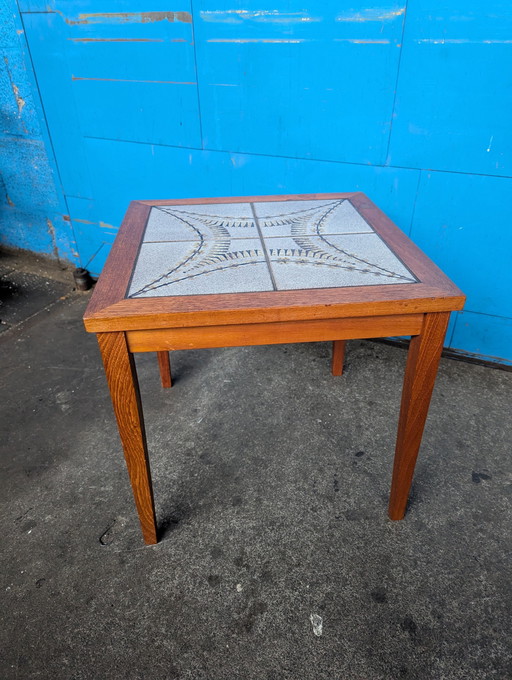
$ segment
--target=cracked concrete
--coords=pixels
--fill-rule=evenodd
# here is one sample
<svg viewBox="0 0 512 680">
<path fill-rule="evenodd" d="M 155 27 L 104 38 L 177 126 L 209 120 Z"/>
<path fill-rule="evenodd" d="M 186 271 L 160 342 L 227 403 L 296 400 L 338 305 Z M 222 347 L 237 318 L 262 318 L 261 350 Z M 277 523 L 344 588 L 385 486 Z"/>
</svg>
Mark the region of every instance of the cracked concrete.
<svg viewBox="0 0 512 680">
<path fill-rule="evenodd" d="M 161 390 L 155 355 L 137 357 L 151 456 L 157 511 L 164 537 L 156 547 L 143 546 L 95 338 L 84 331 L 81 318 L 87 299 L 64 282 L 43 314 L 22 311 L 35 302 L 28 285 L 15 313 L 25 321 L 1 335 L 2 433 L 0 442 L 1 574 L 0 678 L 96 678 L 226 680 L 236 679 L 367 680 L 396 679 L 503 679 L 512 676 L 510 645 L 510 542 L 512 479 L 510 468 L 512 374 L 443 358 L 417 468 L 410 507 L 405 521 L 393 523 L 385 518 L 405 351 L 373 342 L 349 342 L 344 376 L 334 379 L 329 372 L 330 345 L 321 343 L 172 353 L 174 388 Z M 47 271 L 48 289 L 56 284 Z"/>
</svg>

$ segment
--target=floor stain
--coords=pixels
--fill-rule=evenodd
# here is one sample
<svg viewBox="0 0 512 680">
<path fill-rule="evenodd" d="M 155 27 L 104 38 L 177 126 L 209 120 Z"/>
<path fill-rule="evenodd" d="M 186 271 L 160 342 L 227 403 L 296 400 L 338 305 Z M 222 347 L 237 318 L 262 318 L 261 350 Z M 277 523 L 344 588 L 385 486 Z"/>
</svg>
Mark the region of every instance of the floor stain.
<svg viewBox="0 0 512 680">
<path fill-rule="evenodd" d="M 483 472 L 479 472 L 473 471 L 472 474 L 472 482 L 476 484 L 480 484 L 482 480 L 488 480 L 492 478 L 489 474 Z"/>
</svg>

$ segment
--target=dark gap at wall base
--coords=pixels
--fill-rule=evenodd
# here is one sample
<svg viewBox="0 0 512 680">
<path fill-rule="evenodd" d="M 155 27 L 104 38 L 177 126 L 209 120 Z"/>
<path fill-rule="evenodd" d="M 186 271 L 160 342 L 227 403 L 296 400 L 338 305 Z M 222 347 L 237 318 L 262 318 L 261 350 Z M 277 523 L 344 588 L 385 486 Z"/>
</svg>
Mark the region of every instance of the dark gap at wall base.
<svg viewBox="0 0 512 680">
<path fill-rule="evenodd" d="M 479 358 L 479 357 L 463 351 L 445 347 L 442 353 L 442 357 L 495 369 L 512 372 L 512 365 L 505 363 L 498 363 L 508 361 L 505 358 L 497 357 L 493 360 Z M 409 345 L 409 340 L 402 339 L 380 338 L 374 338 L 373 342 L 381 343 L 397 347 L 404 349 L 408 349 Z"/>
</svg>

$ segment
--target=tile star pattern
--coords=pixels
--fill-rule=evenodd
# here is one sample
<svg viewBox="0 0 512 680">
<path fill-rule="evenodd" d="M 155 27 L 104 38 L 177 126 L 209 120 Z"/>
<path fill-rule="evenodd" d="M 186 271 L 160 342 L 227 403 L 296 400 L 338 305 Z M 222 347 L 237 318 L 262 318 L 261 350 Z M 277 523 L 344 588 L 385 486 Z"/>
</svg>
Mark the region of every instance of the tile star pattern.
<svg viewBox="0 0 512 680">
<path fill-rule="evenodd" d="M 128 292 L 129 298 L 206 294 L 416 283 L 416 279 L 365 220 L 346 199 L 216 204 L 169 205 L 152 208 Z"/>
</svg>

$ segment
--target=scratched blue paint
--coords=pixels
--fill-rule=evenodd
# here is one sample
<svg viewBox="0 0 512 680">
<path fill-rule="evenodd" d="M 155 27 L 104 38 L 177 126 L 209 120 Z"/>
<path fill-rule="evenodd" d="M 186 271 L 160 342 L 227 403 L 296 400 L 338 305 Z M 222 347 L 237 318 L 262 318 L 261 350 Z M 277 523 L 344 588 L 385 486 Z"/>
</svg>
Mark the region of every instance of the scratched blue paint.
<svg viewBox="0 0 512 680">
<path fill-rule="evenodd" d="M 66 211 L 65 199 L 58 186 L 58 172 L 53 157 L 27 50 L 21 22 L 14 2 L 3 0 L 0 4 L 0 243 L 45 253 L 71 261 L 76 261 L 77 257 L 70 222 L 64 218 Z"/>
<path fill-rule="evenodd" d="M 112 86 L 109 82 L 99 83 L 89 81 L 83 81 L 75 84 L 75 101 L 87 122 L 84 126 L 84 137 L 113 138 L 128 140 L 138 137 L 140 142 L 156 144 L 169 143 L 170 129 L 174 130 L 171 141 L 177 146 L 200 146 L 199 119 L 197 113 L 197 98 L 195 86 L 147 83 L 117 82 Z M 155 107 L 156 100 L 159 105 Z"/>
<path fill-rule="evenodd" d="M 3 240 L 78 262 L 99 275 L 130 199 L 363 190 L 469 294 L 465 312 L 451 319 L 446 342 L 458 350 L 500 361 L 512 361 L 510 290 L 512 286 L 511 247 L 508 207 L 511 188 L 512 138 L 511 126 L 512 6 L 507 0 L 465 1 L 389 0 L 315 3 L 286 0 L 215 0 L 136 2 L 132 0 L 19 0 L 21 21 L 11 0 L 3 0 L 16 24 L 0 26 L 1 55 L 10 50 L 11 73 L 0 70 L 1 144 L 8 147 L 2 169 L 5 190 L 17 198 L 15 207 L 4 201 Z M 20 81 L 25 103 L 21 115 L 11 83 Z M 20 28 L 26 33 L 36 77 L 30 69 Z"/>
<path fill-rule="evenodd" d="M 51 135 L 52 145 L 57 159 L 61 184 L 65 195 L 91 198 L 90 179 L 90 170 L 83 149 L 83 138 L 80 126 L 80 120 L 73 94 L 73 83 L 66 58 L 66 50 L 67 46 L 63 32 L 63 20 L 59 14 L 41 12 L 24 14 L 23 23 L 29 44 L 31 56 L 35 66 L 37 81 L 45 115 Z M 53 36 L 50 41 L 47 36 Z"/>
<path fill-rule="evenodd" d="M 88 269 L 93 275 L 98 276 L 106 260 L 108 253 L 118 231 L 118 227 L 99 219 L 96 207 L 96 202 L 92 200 L 74 197 L 68 197 L 68 207 L 78 250 L 80 254 L 80 265 Z"/>
<path fill-rule="evenodd" d="M 404 2 L 381 2 L 370 15 L 356 8 L 347 10 L 340 2 L 306 3 L 270 2 L 251 0 L 235 10 L 231 1 L 203 0 L 194 4 L 196 13 L 194 19 L 197 57 L 200 65 L 199 90 L 202 109 L 211 113 L 202 120 L 205 148 L 272 155 L 365 163 L 382 164 L 385 158 L 400 53 L 399 46 L 404 16 Z"/>
<path fill-rule="evenodd" d="M 21 12 L 47 12 L 53 10 L 55 4 L 54 0 L 18 0 L 18 5 Z"/>
<path fill-rule="evenodd" d="M 414 170 L 399 170 L 387 168 L 255 155 L 181 149 L 171 147 L 115 142 L 109 140 L 87 139 L 86 144 L 87 154 L 97 171 L 94 177 L 94 193 L 99 212 L 110 224 L 119 225 L 128 202 L 133 199 L 146 199 L 156 196 L 189 197 L 338 191 L 342 187 L 367 192 L 393 218 L 407 227 L 411 220 L 419 172 Z M 112 201 L 113 176 L 119 201 Z M 138 172 L 137 168 L 143 168 L 144 172 Z"/>
<path fill-rule="evenodd" d="M 31 89 L 27 80 L 25 65 L 20 53 L 19 46 L 9 45 L 1 48 L 2 57 L 0 61 L 0 100 L 2 104 L 0 111 L 1 134 L 6 137 L 19 137 L 27 139 L 40 138 L 40 126 L 32 95 Z"/>
<path fill-rule="evenodd" d="M 200 148 L 201 143 L 198 100 L 192 29 L 191 22 L 162 20 L 144 23 L 113 21 L 111 17 L 98 17 L 93 24 L 68 26 L 64 24 L 63 29 L 67 43 L 66 56 L 73 84 L 74 103 L 80 112 L 83 136 L 88 137 L 113 138 Z"/>
<path fill-rule="evenodd" d="M 408 6 L 392 135 L 388 162 L 392 165 L 495 175 L 512 176 L 512 128 L 511 124 L 512 100 L 511 60 L 512 48 L 512 3 L 508 0 L 493 0 L 484 3 L 465 0 L 446 0 L 434 3 L 429 0 L 413 0 Z"/>
</svg>

